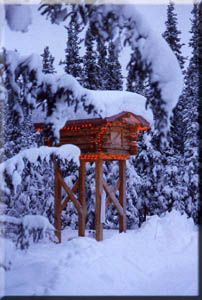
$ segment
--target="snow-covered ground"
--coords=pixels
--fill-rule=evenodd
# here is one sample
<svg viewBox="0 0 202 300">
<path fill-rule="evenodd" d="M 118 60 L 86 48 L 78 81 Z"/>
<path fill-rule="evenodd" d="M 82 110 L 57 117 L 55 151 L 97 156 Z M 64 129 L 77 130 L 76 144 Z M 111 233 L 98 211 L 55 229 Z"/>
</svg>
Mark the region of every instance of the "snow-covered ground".
<svg viewBox="0 0 202 300">
<path fill-rule="evenodd" d="M 9 256 L 13 255 L 11 269 L 0 275 L 4 275 L 4 288 L 0 291 L 0 295 L 124 295 L 198 295 L 198 231 L 192 220 L 174 211 L 161 218 L 154 216 L 149 218 L 140 229 L 132 230 L 120 234 L 115 230 L 104 230 L 104 241 L 98 242 L 86 231 L 86 237 L 77 237 L 77 232 L 70 229 L 64 230 L 61 244 L 57 244 L 47 241 L 42 241 L 38 244 L 32 245 L 26 252 L 12 248 L 9 242 L 6 246 L 6 251 Z"/>
</svg>

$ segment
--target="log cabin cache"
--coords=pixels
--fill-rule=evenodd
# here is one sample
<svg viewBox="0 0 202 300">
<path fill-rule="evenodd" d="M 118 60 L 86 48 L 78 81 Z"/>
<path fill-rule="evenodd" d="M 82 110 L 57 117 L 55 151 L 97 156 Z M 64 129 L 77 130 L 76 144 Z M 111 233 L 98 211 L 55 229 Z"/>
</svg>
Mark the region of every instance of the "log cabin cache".
<svg viewBox="0 0 202 300">
<path fill-rule="evenodd" d="M 149 123 L 142 116 L 129 112 L 124 111 L 109 117 L 103 118 L 68 120 L 62 129 L 60 129 L 60 138 L 58 146 L 66 144 L 73 144 L 79 147 L 81 152 L 80 159 L 79 178 L 71 190 L 64 181 L 56 161 L 55 162 L 55 227 L 57 230 L 56 234 L 61 243 L 61 212 L 71 198 L 78 211 L 79 225 L 79 236 L 85 236 L 86 203 L 85 198 L 85 164 L 88 162 L 95 162 L 96 198 L 95 218 L 96 230 L 96 240 L 99 241 L 103 239 L 103 234 L 101 218 L 101 207 L 103 199 L 103 189 L 105 190 L 107 197 L 105 200 L 105 209 L 112 201 L 119 214 L 119 232 L 126 232 L 126 206 L 125 191 L 126 181 L 125 177 L 126 161 L 130 155 L 134 155 L 138 152 L 136 143 L 139 133 L 150 128 Z M 115 160 L 119 162 L 119 179 L 112 191 L 103 177 L 103 160 Z M 61 205 L 61 190 L 62 186 L 67 193 L 67 197 Z M 44 127 L 44 123 L 35 123 L 35 129 L 41 131 Z M 79 193 L 78 201 L 73 193 L 78 189 Z M 51 146 L 50 139 L 44 141 L 46 145 Z M 119 190 L 119 202 L 114 194 Z"/>
</svg>

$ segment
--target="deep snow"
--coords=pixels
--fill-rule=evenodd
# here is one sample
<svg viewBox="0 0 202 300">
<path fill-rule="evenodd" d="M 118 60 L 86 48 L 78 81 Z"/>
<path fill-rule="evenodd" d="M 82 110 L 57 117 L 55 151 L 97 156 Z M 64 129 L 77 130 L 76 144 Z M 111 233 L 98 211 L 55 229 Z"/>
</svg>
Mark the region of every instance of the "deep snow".
<svg viewBox="0 0 202 300">
<path fill-rule="evenodd" d="M 62 243 L 58 245 L 46 240 L 31 246 L 27 252 L 16 250 L 10 242 L 5 241 L 6 260 L 12 259 L 11 270 L 6 272 L 1 268 L 1 277 L 4 281 L 4 289 L 1 288 L 0 295 L 124 295 L 198 295 L 198 231 L 192 220 L 174 210 L 163 217 L 154 216 L 149 218 L 140 229 L 132 230 L 120 234 L 115 230 L 104 230 L 104 241 L 98 242 L 86 231 L 86 237 L 77 237 L 77 231 L 73 231 L 69 228 L 63 231 Z"/>
</svg>

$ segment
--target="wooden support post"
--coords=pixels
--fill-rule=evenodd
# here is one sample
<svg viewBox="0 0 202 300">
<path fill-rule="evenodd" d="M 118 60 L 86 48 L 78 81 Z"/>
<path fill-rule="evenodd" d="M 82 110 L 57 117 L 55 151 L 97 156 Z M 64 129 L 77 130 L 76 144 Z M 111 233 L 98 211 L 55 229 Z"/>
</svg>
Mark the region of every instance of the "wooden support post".
<svg viewBox="0 0 202 300">
<path fill-rule="evenodd" d="M 96 231 L 96 240 L 99 241 L 103 240 L 103 232 L 101 220 L 101 206 L 102 194 L 103 184 L 102 180 L 103 176 L 103 160 L 100 159 L 96 161 L 96 208 L 95 213 Z"/>
<path fill-rule="evenodd" d="M 79 217 L 78 223 L 79 229 L 79 236 L 85 236 L 85 229 L 86 213 L 87 215 L 86 209 L 85 192 L 85 165 L 86 163 L 84 161 L 80 160 L 79 177 L 79 201 L 82 207 L 83 213 L 84 214 L 78 213 Z"/>
<path fill-rule="evenodd" d="M 124 160 L 120 160 L 119 163 L 119 175 L 120 179 L 119 196 L 119 200 L 121 205 L 123 209 L 123 216 L 119 214 L 119 232 L 126 232 L 126 173 L 126 161 Z"/>
<path fill-rule="evenodd" d="M 61 243 L 61 208 L 60 210 L 61 202 L 61 185 L 58 174 L 58 166 L 56 160 L 54 163 L 54 170 L 55 176 L 54 185 L 55 193 L 54 210 L 54 215 L 55 221 L 54 219 L 54 224 L 56 231 L 55 233 L 58 238 L 59 243 Z"/>
</svg>

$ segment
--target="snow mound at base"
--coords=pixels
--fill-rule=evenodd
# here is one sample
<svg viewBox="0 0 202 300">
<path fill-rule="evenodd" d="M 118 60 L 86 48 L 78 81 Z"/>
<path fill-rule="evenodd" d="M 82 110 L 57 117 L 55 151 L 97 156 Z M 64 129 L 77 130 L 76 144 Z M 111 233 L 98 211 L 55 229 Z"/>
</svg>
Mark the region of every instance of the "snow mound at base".
<svg viewBox="0 0 202 300">
<path fill-rule="evenodd" d="M 175 253 L 176 251 L 178 252 L 185 248 L 190 242 L 196 230 L 196 227 L 192 219 L 188 219 L 186 215 L 182 215 L 179 211 L 174 210 L 170 213 L 167 213 L 165 217 L 161 218 L 157 216 L 150 217 L 148 221 L 145 229 L 150 232 L 149 234 L 153 237 L 156 242 L 159 251 L 168 251 Z"/>
<path fill-rule="evenodd" d="M 86 230 L 86 237 L 78 237 L 77 232 L 70 229 L 64 230 L 61 244 L 55 244 L 48 242 L 31 246 L 26 253 L 18 251 L 13 257 L 11 270 L 5 273 L 5 295 L 120 295 L 197 295 L 198 289 L 198 274 L 197 229 L 192 220 L 174 211 L 162 217 L 152 216 L 139 230 L 129 230 L 125 233 L 118 234 L 118 230 L 104 230 L 104 241 L 98 242 L 93 238 L 89 237 Z"/>
</svg>

